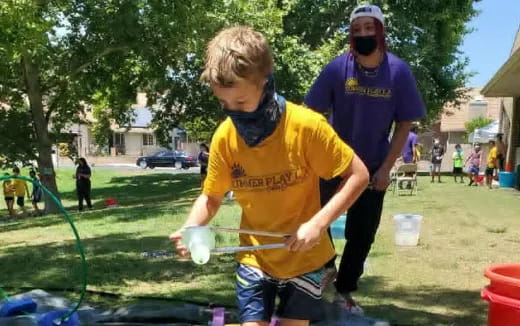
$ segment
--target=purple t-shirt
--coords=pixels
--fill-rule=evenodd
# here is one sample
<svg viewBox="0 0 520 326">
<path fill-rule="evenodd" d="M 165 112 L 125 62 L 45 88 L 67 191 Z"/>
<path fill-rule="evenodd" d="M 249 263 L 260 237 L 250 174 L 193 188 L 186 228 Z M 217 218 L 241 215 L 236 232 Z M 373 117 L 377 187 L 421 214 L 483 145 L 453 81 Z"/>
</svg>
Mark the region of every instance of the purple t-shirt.
<svg viewBox="0 0 520 326">
<path fill-rule="evenodd" d="M 387 52 L 380 66 L 373 72 L 367 73 L 359 67 L 352 54 L 346 53 L 332 60 L 324 69 L 313 85 L 305 99 L 305 104 L 312 109 L 322 112 L 326 112 L 331 109 L 329 121 L 342 139 L 351 146 L 373 174 L 381 166 L 390 149 L 389 134 L 393 122 L 413 121 L 421 119 L 425 114 L 425 106 L 417 89 L 416 82 L 407 64 L 395 55 Z"/>
<path fill-rule="evenodd" d="M 413 162 L 414 152 L 414 148 L 418 143 L 418 137 L 415 133 L 410 131 L 408 135 L 408 137 L 402 152 L 403 159 L 404 163 L 411 163 Z"/>
</svg>

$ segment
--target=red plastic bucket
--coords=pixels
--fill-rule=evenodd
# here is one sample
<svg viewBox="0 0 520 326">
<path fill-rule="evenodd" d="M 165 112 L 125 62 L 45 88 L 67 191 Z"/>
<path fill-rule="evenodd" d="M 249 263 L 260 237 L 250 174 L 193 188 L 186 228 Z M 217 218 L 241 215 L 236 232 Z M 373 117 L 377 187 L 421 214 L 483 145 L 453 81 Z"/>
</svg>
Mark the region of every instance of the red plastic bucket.
<svg viewBox="0 0 520 326">
<path fill-rule="evenodd" d="M 494 265 L 487 268 L 483 274 L 490 279 L 490 284 L 482 290 L 481 297 L 485 300 L 489 302 L 488 323 L 489 326 L 516 326 L 520 325 L 520 264 L 509 264 L 505 265 Z"/>
</svg>

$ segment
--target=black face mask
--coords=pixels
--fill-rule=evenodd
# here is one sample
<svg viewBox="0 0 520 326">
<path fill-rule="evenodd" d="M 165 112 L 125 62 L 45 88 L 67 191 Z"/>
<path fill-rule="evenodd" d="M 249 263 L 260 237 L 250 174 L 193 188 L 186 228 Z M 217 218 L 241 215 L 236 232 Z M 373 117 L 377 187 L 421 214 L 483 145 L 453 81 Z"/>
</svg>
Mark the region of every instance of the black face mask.
<svg viewBox="0 0 520 326">
<path fill-rule="evenodd" d="M 367 56 L 371 54 L 376 50 L 377 46 L 377 40 L 375 35 L 371 35 L 373 36 L 355 36 L 354 38 L 355 46 L 354 50 L 361 55 Z"/>
<path fill-rule="evenodd" d="M 244 140 L 249 147 L 253 147 L 259 144 L 273 133 L 277 126 L 285 110 L 285 99 L 281 96 L 275 93 L 274 79 L 270 75 L 265 86 L 262 98 L 257 109 L 252 112 L 244 112 L 233 110 L 228 110 L 224 109 L 224 113 L 230 117 L 239 134 Z"/>
</svg>

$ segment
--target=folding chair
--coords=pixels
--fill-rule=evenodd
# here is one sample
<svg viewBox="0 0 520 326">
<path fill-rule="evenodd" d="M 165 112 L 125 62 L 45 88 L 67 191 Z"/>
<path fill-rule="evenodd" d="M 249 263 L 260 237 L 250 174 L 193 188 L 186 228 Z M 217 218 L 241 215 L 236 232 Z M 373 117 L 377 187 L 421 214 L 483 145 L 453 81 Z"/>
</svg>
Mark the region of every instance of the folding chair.
<svg viewBox="0 0 520 326">
<path fill-rule="evenodd" d="M 394 173 L 391 178 L 392 178 L 393 188 L 393 194 L 398 194 L 409 191 L 410 195 L 417 194 L 418 189 L 417 188 L 417 164 L 404 164 L 397 167 Z M 403 185 L 402 189 L 399 185 Z"/>
</svg>

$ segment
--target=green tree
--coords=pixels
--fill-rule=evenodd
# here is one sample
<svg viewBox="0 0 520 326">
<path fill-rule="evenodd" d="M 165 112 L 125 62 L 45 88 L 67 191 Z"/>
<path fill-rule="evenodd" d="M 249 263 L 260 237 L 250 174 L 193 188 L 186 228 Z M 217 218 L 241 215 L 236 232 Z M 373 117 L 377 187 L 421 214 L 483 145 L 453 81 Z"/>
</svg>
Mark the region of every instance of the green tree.
<svg viewBox="0 0 520 326">
<path fill-rule="evenodd" d="M 479 116 L 465 123 L 466 134 L 464 138 L 465 142 L 468 142 L 469 136 L 472 133 L 477 129 L 484 127 L 488 125 L 494 121 L 493 119 L 487 118 L 483 116 Z"/>
<path fill-rule="evenodd" d="M 100 111 L 100 121 L 106 125 L 110 119 L 122 123 L 128 122 L 132 118 L 129 108 L 134 101 L 138 87 L 153 89 L 161 88 L 160 82 L 170 66 L 175 66 L 177 60 L 192 51 L 192 40 L 199 38 L 207 26 L 212 26 L 204 20 L 206 10 L 212 10 L 211 0 L 182 0 L 176 1 L 152 0 L 4 0 L 0 2 L 0 101 L 0 126 L 0 148 L 1 164 L 8 165 L 35 160 L 42 174 L 42 183 L 57 195 L 57 189 L 51 156 L 53 145 L 61 134 L 66 134 L 71 123 L 81 122 L 86 102 L 104 106 Z M 46 210 L 57 211 L 52 201 L 46 199 Z"/>
<path fill-rule="evenodd" d="M 214 33 L 223 27 L 235 24 L 249 25 L 264 33 L 271 43 L 275 56 L 275 77 L 279 92 L 292 101 L 301 102 L 313 81 L 328 61 L 348 49 L 348 18 L 356 3 L 347 1 L 303 0 L 272 0 L 260 1 L 229 0 L 223 1 L 207 14 L 213 17 L 211 28 Z M 465 34 L 471 32 L 464 25 L 477 14 L 472 5 L 480 0 L 433 1 L 427 0 L 376 0 L 372 2 L 382 7 L 386 16 L 389 50 L 409 63 L 414 73 L 427 108 L 426 124 L 437 119 L 445 104 L 451 102 L 456 104 L 465 98 L 466 90 L 464 86 L 471 74 L 466 72 L 467 59 L 459 53 L 458 48 Z M 200 38 L 194 52 L 178 67 L 179 71 L 168 79 L 167 95 L 163 99 L 164 106 L 156 116 L 156 124 L 164 136 L 174 126 L 192 121 L 199 116 L 208 122 L 211 131 L 223 117 L 218 105 L 205 86 L 197 80 L 202 70 L 204 46 L 208 39 Z"/>
</svg>

